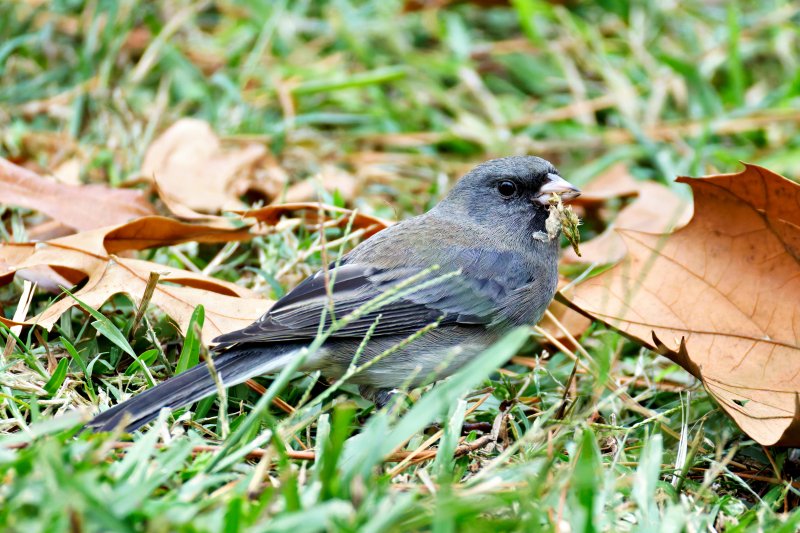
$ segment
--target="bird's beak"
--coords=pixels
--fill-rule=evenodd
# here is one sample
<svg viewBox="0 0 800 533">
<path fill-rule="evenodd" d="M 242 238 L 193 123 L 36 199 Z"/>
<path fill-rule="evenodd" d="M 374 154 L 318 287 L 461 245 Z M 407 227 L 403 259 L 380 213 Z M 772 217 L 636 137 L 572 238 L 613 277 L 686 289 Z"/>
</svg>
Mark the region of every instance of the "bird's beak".
<svg viewBox="0 0 800 533">
<path fill-rule="evenodd" d="M 547 205 L 550 197 L 552 193 L 559 194 L 564 201 L 573 199 L 581 194 L 581 190 L 571 184 L 558 175 L 551 173 L 547 175 L 547 181 L 540 187 L 540 193 L 536 196 L 535 200 L 542 204 Z"/>
</svg>

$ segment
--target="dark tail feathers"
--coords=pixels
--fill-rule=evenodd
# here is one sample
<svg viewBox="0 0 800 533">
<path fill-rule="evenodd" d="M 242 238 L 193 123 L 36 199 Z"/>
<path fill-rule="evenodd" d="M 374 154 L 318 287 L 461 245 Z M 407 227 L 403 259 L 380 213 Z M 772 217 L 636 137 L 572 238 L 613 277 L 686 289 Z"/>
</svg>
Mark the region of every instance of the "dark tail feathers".
<svg viewBox="0 0 800 533">
<path fill-rule="evenodd" d="M 127 412 L 131 416 L 126 427 L 127 432 L 134 431 L 157 417 L 162 408 L 173 410 L 198 401 L 213 394 L 218 390 L 205 362 L 200 364 L 140 394 L 97 415 L 86 425 L 86 429 L 94 431 L 111 431 L 121 423 Z M 221 374 L 223 386 L 228 387 L 241 383 L 254 376 L 280 371 L 298 346 L 290 345 L 238 346 L 213 358 L 217 373 Z"/>
</svg>

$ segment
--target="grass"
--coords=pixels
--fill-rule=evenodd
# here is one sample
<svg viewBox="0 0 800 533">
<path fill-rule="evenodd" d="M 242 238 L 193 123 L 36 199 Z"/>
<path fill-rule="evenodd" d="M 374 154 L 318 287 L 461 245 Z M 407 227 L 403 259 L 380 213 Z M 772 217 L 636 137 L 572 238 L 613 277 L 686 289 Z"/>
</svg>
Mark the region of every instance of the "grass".
<svg viewBox="0 0 800 533">
<path fill-rule="evenodd" d="M 389 219 L 422 213 L 436 202 L 458 176 L 480 160 L 525 153 L 548 158 L 579 187 L 616 162 L 624 162 L 637 178 L 671 184 L 675 176 L 738 171 L 740 160 L 761 164 L 794 179 L 800 178 L 800 78 L 797 67 L 800 8 L 795 2 L 655 3 L 615 0 L 561 4 L 516 0 L 510 6 L 485 8 L 469 3 L 407 13 L 398 1 L 108 2 L 0 3 L 0 155 L 44 173 L 75 157 L 84 182 L 119 185 L 136 176 L 146 148 L 161 130 L 183 115 L 207 119 L 228 144 L 263 142 L 294 182 L 315 175 L 324 164 L 335 164 L 358 179 L 359 189 L 346 204 Z M 596 325 L 580 339 L 601 376 L 623 378 L 632 397 L 662 417 L 651 420 L 632 410 L 582 369 L 569 384 L 574 361 L 527 330 L 515 331 L 474 362 L 474 369 L 407 398 L 404 416 L 374 411 L 347 383 L 318 405 L 308 404 L 332 385 L 323 378 L 296 373 L 258 378 L 266 396 L 240 385 L 193 408 L 191 428 L 179 412 L 121 444 L 122 435 L 76 435 L 80 406 L 107 406 L 148 385 L 142 369 L 111 337 L 124 333 L 135 315 L 130 301 L 118 296 L 103 307 L 105 336 L 75 309 L 39 341 L 26 329 L 2 374 L 0 523 L 5 531 L 774 531 L 797 531 L 799 490 L 787 483 L 800 469 L 795 450 L 760 448 L 725 418 L 701 387 L 677 366 Z M 301 225 L 242 243 L 213 274 L 276 297 L 321 266 L 318 233 Z M 154 311 L 146 313 L 170 368 L 163 365 L 141 327 L 129 343 L 159 381 L 180 361 L 184 343 L 166 317 Z M 182 268 L 187 260 L 204 269 L 224 247 L 190 244 L 142 252 L 141 257 Z M 2 231 L 19 243 L 42 216 L 13 206 L 2 208 Z M 407 464 L 381 461 L 416 449 L 442 429 L 435 457 Z M 452 459 L 460 436 L 472 443 L 509 420 L 497 441 Z M 12 317 L 23 289 L 20 279 L 0 289 L 3 312 Z M 582 226 L 586 241 L 613 219 L 613 214 Z M 47 365 L 47 349 L 61 362 L 45 382 L 37 371 Z M 40 312 L 53 295 L 37 291 L 30 307 Z M 289 414 L 268 401 L 275 395 L 291 407 L 312 405 Z M 572 400 L 564 418 L 555 417 L 565 395 Z M 344 236 L 334 227 L 325 231 L 328 241 Z M 314 450 L 316 460 L 302 459 L 305 448 Z M 492 371 L 512 353 L 502 373 Z"/>
</svg>

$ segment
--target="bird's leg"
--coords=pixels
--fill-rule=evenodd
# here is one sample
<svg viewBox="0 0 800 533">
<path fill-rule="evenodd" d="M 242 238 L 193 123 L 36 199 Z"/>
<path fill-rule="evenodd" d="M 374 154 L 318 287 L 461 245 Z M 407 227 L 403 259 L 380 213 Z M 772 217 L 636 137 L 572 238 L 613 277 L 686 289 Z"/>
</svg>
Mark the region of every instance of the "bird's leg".
<svg viewBox="0 0 800 533">
<path fill-rule="evenodd" d="M 393 389 L 383 388 L 378 389 L 367 385 L 359 385 L 358 389 L 361 396 L 365 399 L 374 403 L 377 411 L 381 409 L 388 404 L 394 394 Z"/>
</svg>

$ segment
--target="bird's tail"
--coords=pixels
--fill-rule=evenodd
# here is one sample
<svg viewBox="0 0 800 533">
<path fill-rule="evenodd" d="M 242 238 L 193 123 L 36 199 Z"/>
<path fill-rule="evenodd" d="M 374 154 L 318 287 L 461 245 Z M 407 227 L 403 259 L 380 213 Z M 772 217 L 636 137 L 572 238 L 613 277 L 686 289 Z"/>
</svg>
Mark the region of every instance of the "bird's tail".
<svg viewBox="0 0 800 533">
<path fill-rule="evenodd" d="M 130 433 L 156 418 L 163 407 L 173 410 L 196 402 L 217 392 L 217 387 L 206 363 L 202 363 L 97 415 L 85 427 L 92 431 L 110 431 L 117 427 L 128 414 L 129 418 L 125 430 Z M 239 384 L 254 376 L 277 372 L 281 370 L 300 348 L 295 345 L 245 346 L 235 347 L 213 358 L 214 365 L 223 386 L 228 387 Z"/>
</svg>

